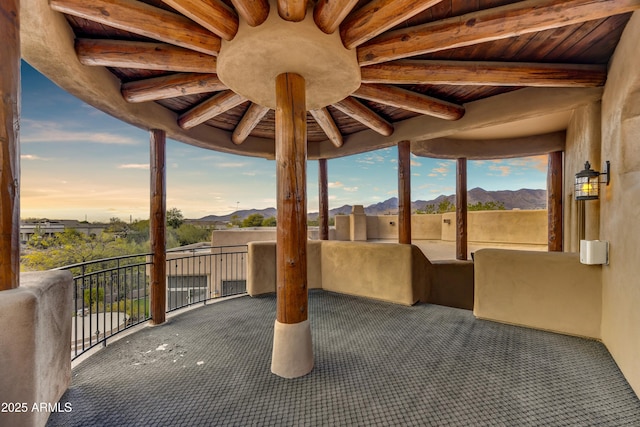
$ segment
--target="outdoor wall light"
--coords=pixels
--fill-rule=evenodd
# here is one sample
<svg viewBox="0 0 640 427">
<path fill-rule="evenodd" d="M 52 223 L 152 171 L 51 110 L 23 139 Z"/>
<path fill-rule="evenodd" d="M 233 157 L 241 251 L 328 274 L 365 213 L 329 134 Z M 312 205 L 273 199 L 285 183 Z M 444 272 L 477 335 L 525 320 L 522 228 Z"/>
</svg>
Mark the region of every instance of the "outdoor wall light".
<svg viewBox="0 0 640 427">
<path fill-rule="evenodd" d="M 599 184 L 602 183 L 609 185 L 610 179 L 610 162 L 606 161 L 604 173 L 592 170 L 588 160 L 585 164 L 585 169 L 579 172 L 575 176 L 575 200 L 597 200 L 599 197 Z M 601 181 L 599 179 L 600 175 L 605 175 L 605 180 Z"/>
</svg>

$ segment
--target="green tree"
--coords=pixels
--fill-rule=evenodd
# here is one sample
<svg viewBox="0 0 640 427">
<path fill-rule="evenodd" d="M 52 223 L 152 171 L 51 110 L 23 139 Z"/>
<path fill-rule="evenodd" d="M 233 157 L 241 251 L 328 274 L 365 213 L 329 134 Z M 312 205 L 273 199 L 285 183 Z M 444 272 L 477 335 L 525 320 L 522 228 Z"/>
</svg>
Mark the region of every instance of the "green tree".
<svg viewBox="0 0 640 427">
<path fill-rule="evenodd" d="M 474 211 L 497 210 L 505 210 L 504 203 L 502 202 L 489 201 L 484 203 L 480 202 L 476 202 L 475 204 L 468 204 L 468 211 Z"/>
<path fill-rule="evenodd" d="M 263 220 L 261 225 L 265 227 L 274 227 L 277 225 L 276 218 L 272 216 L 268 218 L 266 218 Z"/>
<path fill-rule="evenodd" d="M 255 213 L 250 215 L 242 221 L 241 227 L 261 227 L 264 220 L 264 216 L 260 214 Z"/>
<path fill-rule="evenodd" d="M 211 230 L 194 226 L 190 224 L 182 224 L 179 228 L 175 230 L 177 239 L 180 246 L 187 245 L 195 243 L 204 242 L 211 242 Z"/>
<path fill-rule="evenodd" d="M 104 301 L 104 288 L 99 287 L 99 288 L 84 289 L 84 293 L 83 298 L 86 306 L 88 307 L 98 303 Z"/>
<path fill-rule="evenodd" d="M 180 227 L 184 222 L 184 218 L 182 212 L 177 208 L 170 208 L 166 213 L 167 225 L 172 228 L 176 229 Z"/>
</svg>

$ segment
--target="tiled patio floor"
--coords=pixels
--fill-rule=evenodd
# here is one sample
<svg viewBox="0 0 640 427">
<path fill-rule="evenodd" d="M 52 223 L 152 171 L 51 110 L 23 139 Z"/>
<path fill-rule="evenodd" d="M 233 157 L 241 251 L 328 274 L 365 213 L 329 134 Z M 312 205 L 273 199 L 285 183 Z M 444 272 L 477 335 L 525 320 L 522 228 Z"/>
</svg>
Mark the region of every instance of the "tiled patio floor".
<svg viewBox="0 0 640 427">
<path fill-rule="evenodd" d="M 52 414 L 47 426 L 157 426 L 258 425 L 317 426 L 321 425 L 524 426 L 640 426 L 640 403 L 603 345 L 598 342 L 478 320 L 468 311 L 426 304 L 407 307 L 318 291 L 310 293 L 309 306 L 316 366 L 308 376 L 288 381 L 269 373 L 276 297 L 243 297 L 211 305 L 176 316 L 165 325 L 144 329 L 112 344 L 73 369 L 73 384 L 60 401 L 72 404 L 72 412 Z"/>
</svg>

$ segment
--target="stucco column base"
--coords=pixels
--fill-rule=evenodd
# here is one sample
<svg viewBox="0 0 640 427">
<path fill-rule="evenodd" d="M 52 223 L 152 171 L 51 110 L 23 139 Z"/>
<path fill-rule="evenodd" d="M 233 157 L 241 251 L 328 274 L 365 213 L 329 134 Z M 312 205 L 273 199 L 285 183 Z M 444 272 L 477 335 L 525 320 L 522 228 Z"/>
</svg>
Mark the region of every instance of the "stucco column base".
<svg viewBox="0 0 640 427">
<path fill-rule="evenodd" d="M 303 376 L 309 373 L 313 369 L 314 363 L 310 325 L 308 320 L 299 323 L 291 324 L 280 323 L 276 319 L 275 323 L 271 372 L 283 378 L 295 378 Z"/>
</svg>

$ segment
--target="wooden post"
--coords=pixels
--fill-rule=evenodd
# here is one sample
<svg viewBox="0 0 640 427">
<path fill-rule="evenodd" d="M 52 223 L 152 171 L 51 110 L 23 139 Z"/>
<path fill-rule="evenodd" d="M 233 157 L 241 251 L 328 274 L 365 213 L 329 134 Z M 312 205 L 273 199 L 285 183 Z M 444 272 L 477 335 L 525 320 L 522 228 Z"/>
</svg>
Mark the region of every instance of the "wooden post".
<svg viewBox="0 0 640 427">
<path fill-rule="evenodd" d="M 20 60 L 21 56 L 20 47 L 19 0 L 7 0 L 0 2 L 0 66 L 0 248 L 0 291 L 17 288 L 19 284 L 20 258 L 20 244 L 19 233 L 20 229 L 19 168 L 20 164 L 19 143 L 19 105 L 20 83 Z"/>
<path fill-rule="evenodd" d="M 276 82 L 275 145 L 277 190 L 277 234 L 276 257 L 277 297 L 271 372 L 285 378 L 301 377 L 313 370 L 313 356 L 310 325 L 308 320 L 307 269 L 306 163 L 307 147 L 305 80 L 302 76 L 290 73 L 277 75 Z"/>
<path fill-rule="evenodd" d="M 456 224 L 457 228 L 456 243 L 456 259 L 461 260 L 467 260 L 467 240 L 467 183 L 467 158 L 458 158 L 457 161 L 456 198 Z"/>
<path fill-rule="evenodd" d="M 150 130 L 150 170 L 151 174 L 150 239 L 151 251 L 153 255 L 153 261 L 150 278 L 150 304 L 152 323 L 157 325 L 165 321 L 167 291 L 166 286 L 166 238 L 165 234 L 166 226 L 166 192 L 165 188 L 166 176 L 165 164 L 166 140 L 166 133 L 162 130 Z"/>
<path fill-rule="evenodd" d="M 563 208 L 562 204 L 563 192 L 563 151 L 559 151 L 548 154 L 548 174 L 547 181 L 548 203 L 548 251 L 554 251 L 563 252 Z"/>
<path fill-rule="evenodd" d="M 411 204 L 410 163 L 410 141 L 405 140 L 398 142 L 398 226 L 398 242 L 402 244 L 411 244 Z"/>
<path fill-rule="evenodd" d="M 328 184 L 327 163 L 327 159 L 319 159 L 319 172 L 318 176 L 319 196 L 319 240 L 329 240 L 329 218 L 328 195 Z"/>
</svg>

